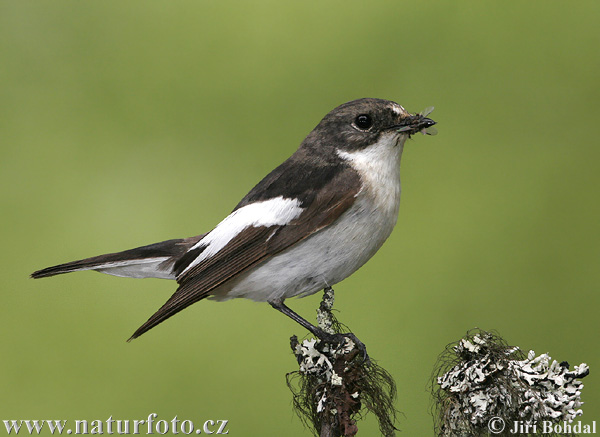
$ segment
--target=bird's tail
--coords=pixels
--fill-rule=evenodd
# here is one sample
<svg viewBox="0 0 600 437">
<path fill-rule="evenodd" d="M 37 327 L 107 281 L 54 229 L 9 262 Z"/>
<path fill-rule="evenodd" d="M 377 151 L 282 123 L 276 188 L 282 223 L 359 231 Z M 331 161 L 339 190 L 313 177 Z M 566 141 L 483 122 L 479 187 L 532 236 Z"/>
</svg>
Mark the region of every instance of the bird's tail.
<svg viewBox="0 0 600 437">
<path fill-rule="evenodd" d="M 189 238 L 169 240 L 120 252 L 107 254 L 70 262 L 39 270 L 31 274 L 31 278 L 43 278 L 65 273 L 87 270 L 93 270 L 117 276 L 139 278 L 153 278 L 176 279 L 173 270 L 173 264 L 204 236 L 198 236 Z"/>
</svg>

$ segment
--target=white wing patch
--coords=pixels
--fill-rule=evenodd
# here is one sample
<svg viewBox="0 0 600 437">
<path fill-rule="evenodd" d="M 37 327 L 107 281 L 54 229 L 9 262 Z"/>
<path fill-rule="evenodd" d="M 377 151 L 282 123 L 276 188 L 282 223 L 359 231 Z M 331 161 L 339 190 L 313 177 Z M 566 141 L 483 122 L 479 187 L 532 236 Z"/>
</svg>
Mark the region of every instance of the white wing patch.
<svg viewBox="0 0 600 437">
<path fill-rule="evenodd" d="M 301 202 L 297 199 L 287 199 L 280 196 L 269 200 L 256 202 L 245 206 L 235 211 L 228 216 L 201 240 L 188 250 L 190 251 L 202 246 L 207 248 L 183 270 L 181 275 L 202 261 L 216 254 L 222 249 L 235 237 L 246 228 L 253 226 L 255 227 L 266 226 L 284 225 L 295 219 L 301 214 L 304 209 L 299 206 Z"/>
</svg>

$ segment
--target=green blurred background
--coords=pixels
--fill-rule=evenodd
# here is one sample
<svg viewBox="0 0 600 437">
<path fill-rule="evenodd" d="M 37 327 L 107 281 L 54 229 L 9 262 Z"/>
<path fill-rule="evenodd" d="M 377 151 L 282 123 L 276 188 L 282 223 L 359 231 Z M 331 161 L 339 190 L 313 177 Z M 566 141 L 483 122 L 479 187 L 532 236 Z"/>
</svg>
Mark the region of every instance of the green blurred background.
<svg viewBox="0 0 600 437">
<path fill-rule="evenodd" d="M 289 337 L 303 330 L 267 305 L 238 300 L 225 303 L 201 302 L 129 345 L 124 340 L 175 291 L 172 281 L 123 279 L 87 272 L 38 281 L 27 279 L 31 271 L 57 263 L 207 231 L 222 219 L 254 184 L 289 155 L 326 112 L 341 103 L 364 96 L 395 100 L 413 112 L 434 104 L 439 136 L 414 138 L 405 149 L 402 168 L 403 196 L 398 226 L 388 242 L 366 266 L 336 287 L 338 314 L 368 346 L 370 354 L 397 379 L 401 436 L 432 435 L 428 380 L 438 353 L 471 328 L 496 329 L 512 344 L 576 364 L 588 362 L 592 373 L 585 381 L 583 423 L 600 420 L 599 284 L 600 239 L 598 110 L 600 57 L 599 2 L 520 2 L 261 2 L 145 1 L 59 2 L 21 0 L 0 2 L 0 171 L 2 214 L 1 419 L 142 419 L 154 411 L 160 419 L 229 419 L 230 435 L 309 435 L 293 412 L 284 374 L 297 368 L 289 349 Z M 288 303 L 300 313 L 311 319 L 320 299 L 318 295 Z M 360 435 L 378 435 L 377 422 L 371 416 L 359 423 Z"/>
</svg>

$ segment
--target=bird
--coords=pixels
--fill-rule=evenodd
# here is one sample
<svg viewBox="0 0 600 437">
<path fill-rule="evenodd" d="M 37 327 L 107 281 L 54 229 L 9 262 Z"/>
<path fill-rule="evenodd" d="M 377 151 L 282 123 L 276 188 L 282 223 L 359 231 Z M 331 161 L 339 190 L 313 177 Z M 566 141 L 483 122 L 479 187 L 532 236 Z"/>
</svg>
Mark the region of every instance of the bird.
<svg viewBox="0 0 600 437">
<path fill-rule="evenodd" d="M 226 217 L 209 232 L 193 237 L 169 240 L 132 249 L 69 262 L 35 271 L 30 277 L 41 278 L 72 272 L 90 270 L 121 277 L 170 279 L 177 281 L 178 287 L 172 296 L 144 323 L 135 331 L 128 341 L 138 337 L 187 307 L 206 298 L 221 301 L 237 298 L 266 302 L 320 338 L 327 334 L 303 318 L 284 303 L 287 298 L 308 296 L 339 283 L 359 269 L 379 250 L 396 225 L 401 195 L 400 163 L 405 141 L 415 133 L 434 134 L 436 122 L 426 116 L 432 111 L 412 114 L 393 101 L 373 98 L 361 98 L 343 104 L 330 111 L 305 138 L 295 152 L 254 186 Z"/>
</svg>

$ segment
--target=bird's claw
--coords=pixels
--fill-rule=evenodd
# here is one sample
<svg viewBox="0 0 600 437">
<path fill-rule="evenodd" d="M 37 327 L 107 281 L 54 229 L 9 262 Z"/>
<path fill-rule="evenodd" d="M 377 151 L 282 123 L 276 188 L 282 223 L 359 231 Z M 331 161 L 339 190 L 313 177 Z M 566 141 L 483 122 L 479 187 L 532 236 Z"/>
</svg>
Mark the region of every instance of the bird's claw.
<svg viewBox="0 0 600 437">
<path fill-rule="evenodd" d="M 351 340 L 354 344 L 354 346 L 362 356 L 362 362 L 366 365 L 370 364 L 370 358 L 367 352 L 366 345 L 361 341 L 352 333 L 341 333 L 331 334 L 323 332 L 319 337 L 322 341 L 331 345 L 335 345 L 339 347 L 345 343 L 347 339 Z"/>
</svg>

